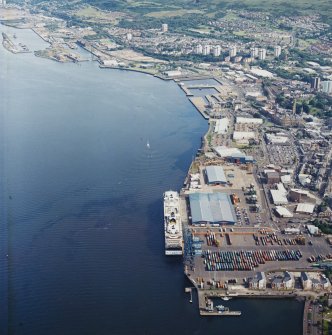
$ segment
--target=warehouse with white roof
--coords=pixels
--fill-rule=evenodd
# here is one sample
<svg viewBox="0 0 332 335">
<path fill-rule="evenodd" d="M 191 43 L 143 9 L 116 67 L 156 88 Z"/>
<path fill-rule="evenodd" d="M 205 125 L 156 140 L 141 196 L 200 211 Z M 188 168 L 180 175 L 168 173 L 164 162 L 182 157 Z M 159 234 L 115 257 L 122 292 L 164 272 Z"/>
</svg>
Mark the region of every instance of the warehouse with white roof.
<svg viewBox="0 0 332 335">
<path fill-rule="evenodd" d="M 255 118 L 241 117 L 236 117 L 236 123 L 241 124 L 256 124 L 258 125 L 263 124 L 263 119 L 259 118 Z"/>
<path fill-rule="evenodd" d="M 312 214 L 314 212 L 315 204 L 307 203 L 301 203 L 297 205 L 296 212 L 299 213 L 308 214 Z"/>
<path fill-rule="evenodd" d="M 276 206 L 275 209 L 276 213 L 281 217 L 286 218 L 292 218 L 293 216 L 293 215 L 287 208 L 280 206 Z"/>
<path fill-rule="evenodd" d="M 287 193 L 286 189 L 284 188 L 283 184 L 279 183 L 278 185 L 277 183 L 277 189 L 271 189 L 270 191 L 274 205 L 284 205 L 288 204 Z"/>
<path fill-rule="evenodd" d="M 213 150 L 221 157 L 226 159 L 231 162 L 236 163 L 252 163 L 254 162 L 254 158 L 252 156 L 248 156 L 246 155 L 241 151 L 237 148 L 231 148 L 224 146 L 216 146 L 218 147 L 213 147 Z"/>
<path fill-rule="evenodd" d="M 239 148 L 234 148 L 223 146 L 218 146 L 213 148 L 220 157 L 227 157 L 237 155 L 244 155 L 241 150 L 237 149 Z"/>
<path fill-rule="evenodd" d="M 268 134 L 265 135 L 269 143 L 274 144 L 285 145 L 289 143 L 289 138 L 286 136 L 282 136 L 268 133 Z"/>
<path fill-rule="evenodd" d="M 225 184 L 228 182 L 227 181 L 223 168 L 220 166 L 207 166 L 205 169 L 206 177 L 208 185 L 209 184 L 217 185 L 220 184 Z"/>
<path fill-rule="evenodd" d="M 207 224 L 205 223 L 214 224 L 235 224 L 236 220 L 235 212 L 229 195 L 225 193 L 218 192 L 214 193 L 193 193 L 189 195 L 190 208 L 192 220 L 192 224 Z"/>
</svg>

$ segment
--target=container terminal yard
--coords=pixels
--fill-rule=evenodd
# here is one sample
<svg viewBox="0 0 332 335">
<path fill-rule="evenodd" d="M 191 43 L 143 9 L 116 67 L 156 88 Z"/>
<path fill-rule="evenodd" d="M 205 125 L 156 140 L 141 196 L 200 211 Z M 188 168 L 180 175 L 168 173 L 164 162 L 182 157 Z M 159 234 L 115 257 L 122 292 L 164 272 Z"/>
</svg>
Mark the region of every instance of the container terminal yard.
<svg viewBox="0 0 332 335">
<path fill-rule="evenodd" d="M 252 151 L 239 150 L 239 146 L 234 143 L 234 134 L 239 127 L 238 122 L 241 117 L 231 108 L 218 109 L 214 104 L 223 94 L 229 94 L 229 84 L 213 78 L 205 79 L 206 85 L 200 84 L 198 79 L 192 80 L 185 78 L 176 81 L 196 108 L 209 123 L 209 130 L 202 140 L 202 146 L 192 163 L 180 194 L 180 211 L 183 233 L 183 254 L 184 272 L 194 287 L 186 290 L 197 289 L 200 315 L 205 316 L 240 316 L 242 311 L 230 311 L 228 307 L 217 303 L 216 299 L 230 300 L 237 297 L 246 298 L 296 298 L 306 301 L 304 316 L 303 331 L 307 335 L 308 327 L 306 313 L 308 306 L 308 297 L 317 297 L 328 294 L 331 290 L 331 284 L 323 271 L 332 265 L 332 252 L 329 238 L 320 233 L 317 227 L 308 224 L 312 214 L 296 213 L 297 202 L 292 200 L 291 192 L 278 185 L 278 181 L 269 182 L 270 172 L 283 169 L 269 163 L 273 151 L 264 140 L 264 135 L 259 121 L 251 117 L 245 122 L 258 124 L 243 129 L 255 131 L 256 149 Z M 206 88 L 206 97 L 200 91 L 196 97 L 192 92 Z M 283 191 L 283 197 L 290 201 L 287 205 L 281 204 Z M 223 117 L 228 119 L 226 125 L 218 124 Z M 287 161 L 289 152 L 285 151 L 283 160 Z"/>
</svg>

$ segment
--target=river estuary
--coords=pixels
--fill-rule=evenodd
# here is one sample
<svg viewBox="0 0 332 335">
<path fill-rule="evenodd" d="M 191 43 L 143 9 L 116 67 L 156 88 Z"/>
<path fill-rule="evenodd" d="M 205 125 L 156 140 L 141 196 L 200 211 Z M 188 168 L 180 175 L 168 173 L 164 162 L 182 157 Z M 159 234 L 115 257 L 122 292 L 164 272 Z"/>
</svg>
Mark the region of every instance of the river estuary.
<svg viewBox="0 0 332 335">
<path fill-rule="evenodd" d="M 161 335 L 210 334 L 300 335 L 302 331 L 302 304 L 294 300 L 264 300 L 252 299 L 227 301 L 227 307 L 243 311 L 240 318 L 203 318 L 199 316 L 196 298 L 192 305 L 184 289 L 188 284 L 183 273 L 181 260 L 164 257 L 163 207 L 162 193 L 169 189 L 180 190 L 192 158 L 200 144 L 200 139 L 207 129 L 207 123 L 193 107 L 175 83 L 163 81 L 144 74 L 123 71 L 99 69 L 97 63 L 89 61 L 81 64 L 63 64 L 36 57 L 32 54 L 11 54 L 0 45 L 0 117 L 1 133 L 0 142 L 1 158 L 0 297 L 0 335 L 92 335 L 157 334 Z M 30 30 L 17 30 L 0 25 L 0 32 L 14 33 L 32 50 L 44 49 L 45 43 Z"/>
</svg>

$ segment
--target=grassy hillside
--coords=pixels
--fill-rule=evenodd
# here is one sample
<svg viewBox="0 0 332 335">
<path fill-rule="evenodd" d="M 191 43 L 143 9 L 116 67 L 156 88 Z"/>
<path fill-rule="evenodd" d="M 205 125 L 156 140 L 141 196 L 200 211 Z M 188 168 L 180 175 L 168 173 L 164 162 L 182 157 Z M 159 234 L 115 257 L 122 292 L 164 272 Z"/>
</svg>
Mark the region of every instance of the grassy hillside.
<svg viewBox="0 0 332 335">
<path fill-rule="evenodd" d="M 150 1 L 144 0 L 82 0 L 104 9 L 113 10 L 123 10 L 140 14 L 149 14 L 149 16 L 161 17 L 166 16 L 177 16 L 182 14 L 184 9 L 196 10 L 204 13 L 208 13 L 212 14 L 217 13 L 219 14 L 226 9 L 241 9 L 267 11 L 277 14 L 286 15 L 320 13 L 327 20 L 331 22 L 332 16 L 332 0 L 294 0 L 290 1 L 282 0 L 240 0 L 236 1 L 228 0 L 152 0 Z"/>
</svg>

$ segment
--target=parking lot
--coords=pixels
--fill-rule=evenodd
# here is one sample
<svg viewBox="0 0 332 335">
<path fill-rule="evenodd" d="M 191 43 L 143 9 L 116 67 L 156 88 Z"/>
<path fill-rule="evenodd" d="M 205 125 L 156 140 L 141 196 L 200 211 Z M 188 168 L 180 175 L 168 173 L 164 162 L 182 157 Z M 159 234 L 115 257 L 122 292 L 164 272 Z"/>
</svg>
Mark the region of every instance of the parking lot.
<svg viewBox="0 0 332 335">
<path fill-rule="evenodd" d="M 285 167 L 288 166 L 294 166 L 294 165 L 296 161 L 296 154 L 292 145 L 273 145 L 269 144 L 267 145 L 266 145 L 269 158 L 270 162 L 273 164 Z"/>
</svg>

